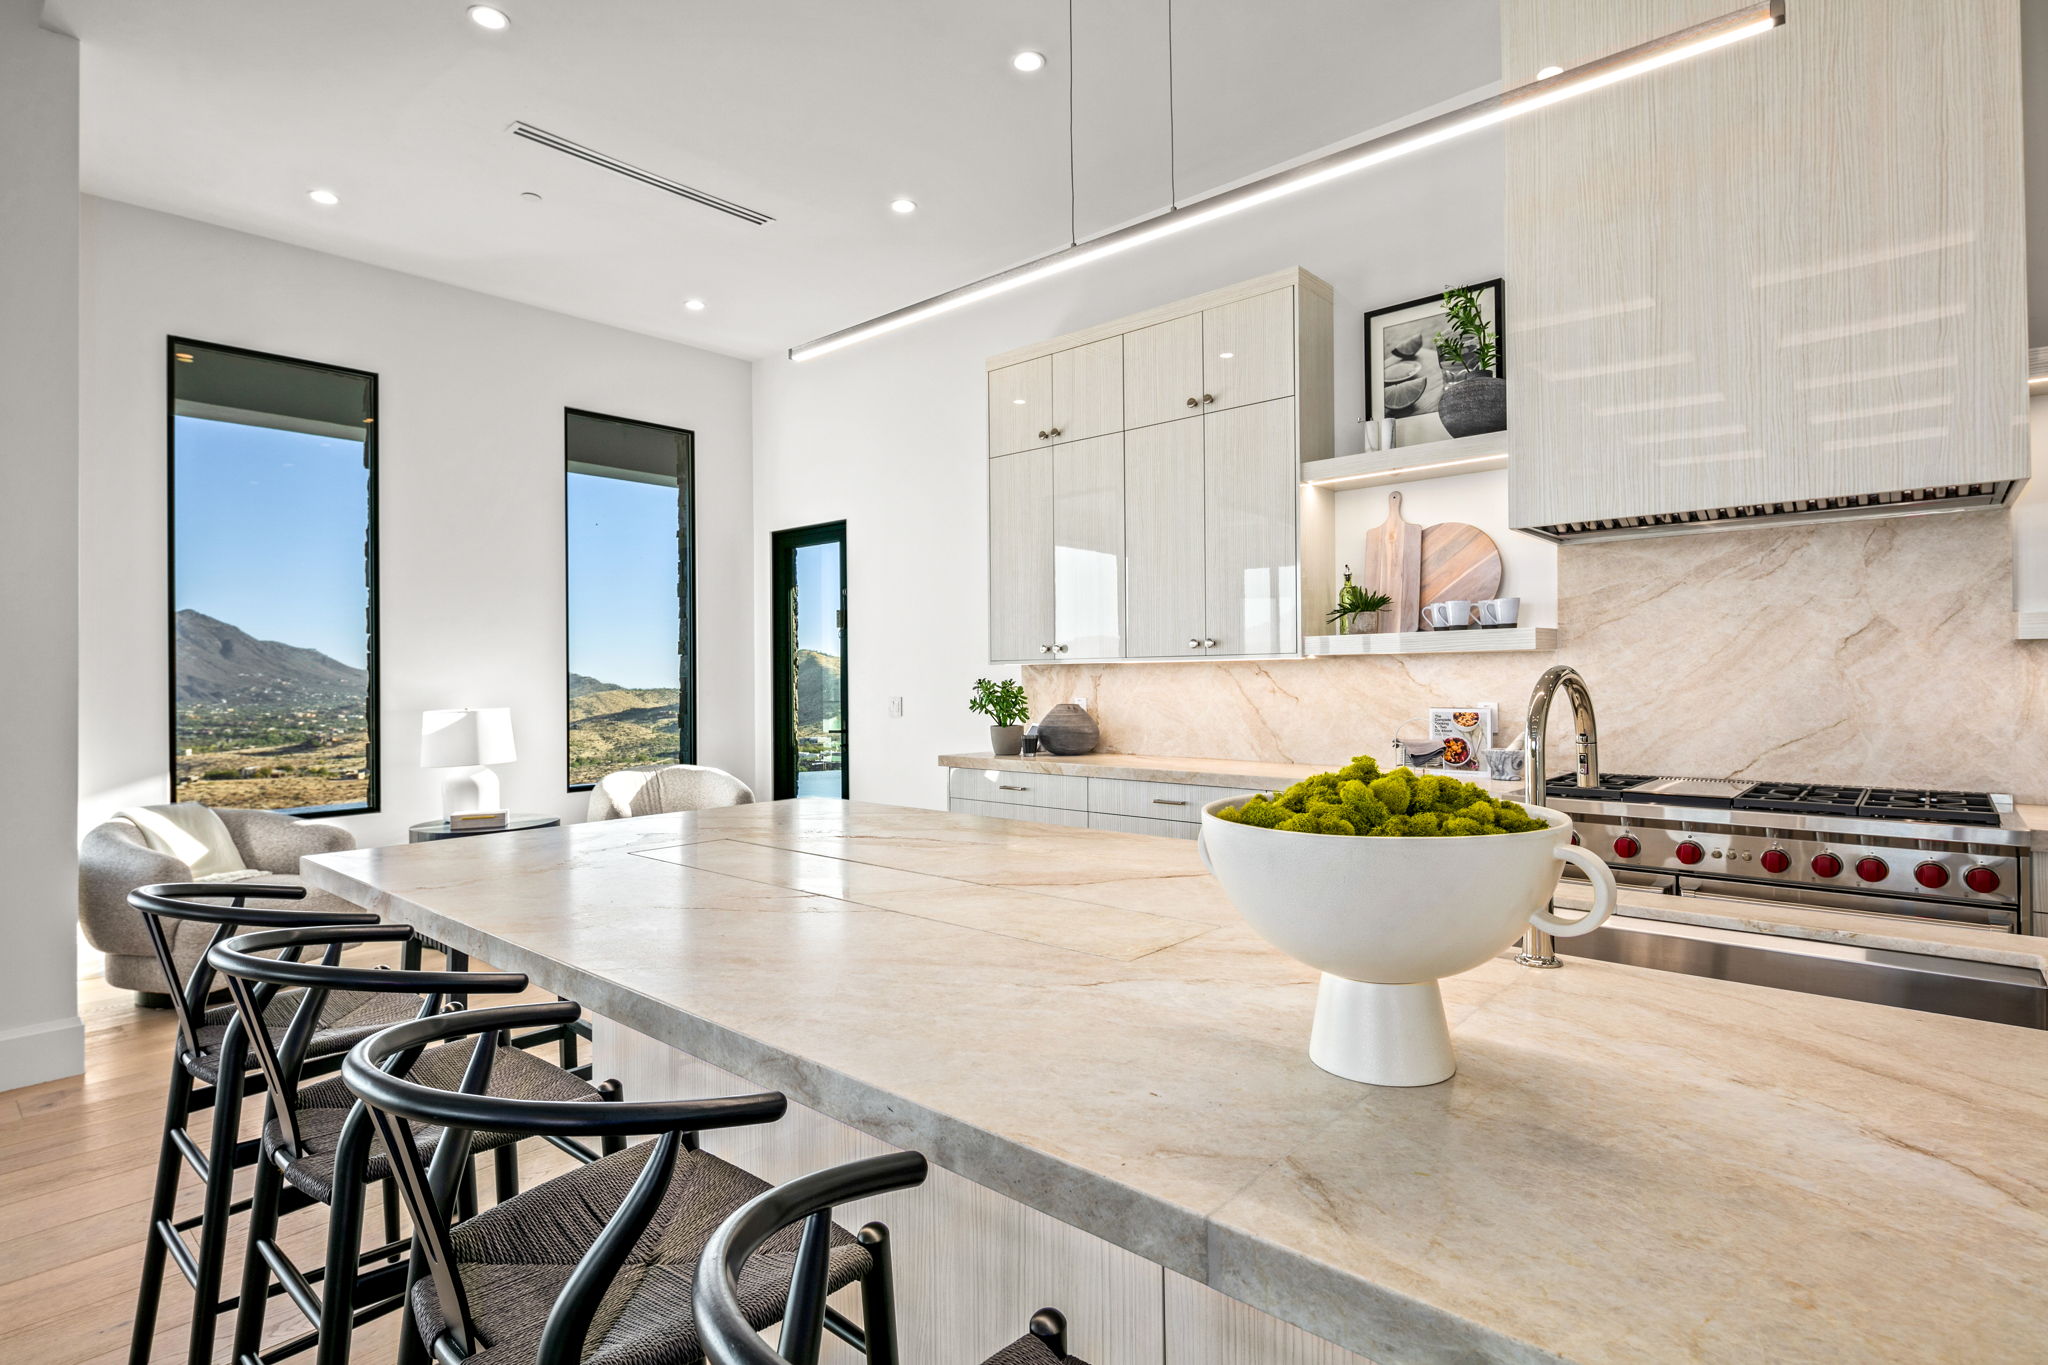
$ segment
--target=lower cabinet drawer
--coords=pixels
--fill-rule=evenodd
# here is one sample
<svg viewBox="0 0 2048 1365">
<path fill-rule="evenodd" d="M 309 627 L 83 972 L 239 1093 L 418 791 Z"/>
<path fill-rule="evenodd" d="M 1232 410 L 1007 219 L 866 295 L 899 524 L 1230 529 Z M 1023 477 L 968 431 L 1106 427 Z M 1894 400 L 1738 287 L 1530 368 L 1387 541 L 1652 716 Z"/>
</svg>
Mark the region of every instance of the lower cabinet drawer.
<svg viewBox="0 0 2048 1365">
<path fill-rule="evenodd" d="M 1080 812 L 1088 811 L 1088 784 L 1090 779 L 1064 775 L 954 768 L 949 770 L 949 798 L 1013 805 L 1058 808 Z"/>
<path fill-rule="evenodd" d="M 1244 789 L 1107 778 L 1089 778 L 1089 812 L 1199 824 L 1202 807 L 1215 799 L 1246 797 L 1252 793 Z"/>
<path fill-rule="evenodd" d="M 1200 834 L 1200 825 L 1196 822 L 1156 819 L 1099 812 L 1091 812 L 1087 818 L 1089 829 L 1149 835 L 1194 841 Z"/>
<path fill-rule="evenodd" d="M 971 800 L 954 797 L 949 800 L 948 811 L 1002 819 L 1025 821 L 1077 828 L 1088 828 L 1090 819 L 1086 812 L 1052 808 L 1009 805 L 994 802 Z M 1148 822 L 1163 824 L 1167 822 Z"/>
</svg>

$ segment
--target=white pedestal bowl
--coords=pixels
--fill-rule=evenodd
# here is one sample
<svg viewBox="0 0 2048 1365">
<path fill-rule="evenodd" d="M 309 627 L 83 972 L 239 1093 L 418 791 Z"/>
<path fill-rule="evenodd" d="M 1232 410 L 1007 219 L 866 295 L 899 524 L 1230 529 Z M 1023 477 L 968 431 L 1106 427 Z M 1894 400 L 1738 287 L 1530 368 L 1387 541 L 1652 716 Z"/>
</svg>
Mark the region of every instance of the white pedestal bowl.
<svg viewBox="0 0 2048 1365">
<path fill-rule="evenodd" d="M 1203 861 L 1251 927 L 1274 946 L 1323 973 L 1310 1040 L 1310 1060 L 1326 1071 L 1356 1081 L 1385 1086 L 1422 1086 L 1447 1080 L 1457 1069 L 1437 980 L 1470 970 L 1507 949 L 1533 925 L 1565 938 L 1594 931 L 1616 905 L 1612 872 L 1593 854 L 1571 844 L 1571 818 L 1547 807 L 1525 807 L 1548 828 L 1513 834 L 1437 838 L 1351 837 L 1279 831 L 1220 820 L 1214 813 L 1242 798 L 1226 798 L 1204 806 L 1199 847 Z M 1592 911 L 1570 922 L 1548 912 L 1548 901 L 1566 861 L 1586 872 L 1596 895 Z"/>
</svg>

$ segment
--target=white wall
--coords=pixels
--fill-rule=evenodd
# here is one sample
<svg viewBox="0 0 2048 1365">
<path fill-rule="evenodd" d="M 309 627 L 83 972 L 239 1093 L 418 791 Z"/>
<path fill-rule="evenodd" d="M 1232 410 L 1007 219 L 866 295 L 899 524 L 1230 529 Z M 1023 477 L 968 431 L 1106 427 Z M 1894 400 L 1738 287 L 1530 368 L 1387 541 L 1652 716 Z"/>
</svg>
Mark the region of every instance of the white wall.
<svg viewBox="0 0 2048 1365">
<path fill-rule="evenodd" d="M 83 1033 L 77 1012 L 74 963 L 75 854 L 70 810 L 76 788 L 78 457 L 78 48 L 75 41 L 39 28 L 40 0 L 0 0 L 0 413 L 0 584 L 0 635 L 7 643 L 0 707 L 0 862 L 7 890 L 0 906 L 0 1091 L 78 1072 L 83 1066 Z"/>
<path fill-rule="evenodd" d="M 566 793 L 562 409 L 572 406 L 696 432 L 699 759 L 752 777 L 754 676 L 748 579 L 750 559 L 750 371 L 747 363 L 320 253 L 92 197 L 84 203 L 83 468 L 80 819 L 87 826 L 123 805 L 168 799 L 164 339 L 173 334 L 371 371 L 379 376 L 382 813 L 341 819 L 364 844 L 403 842 L 405 825 L 439 815 L 438 774 L 417 767 L 418 712 L 433 707 L 502 705 L 514 709 L 519 761 L 499 769 L 508 806 L 580 818 L 585 796 Z"/>
<path fill-rule="evenodd" d="M 973 679 L 1006 671 L 987 662 L 985 357 L 1288 266 L 1302 266 L 1333 284 L 1336 295 L 1337 455 L 1361 449 L 1363 312 L 1502 274 L 1502 151 L 1498 139 L 1478 137 L 1204 227 L 986 303 L 800 365 L 779 359 L 757 362 L 755 377 L 756 562 L 765 562 L 771 530 L 844 517 L 849 523 L 849 719 L 855 798 L 943 807 L 945 786 L 934 760 L 939 753 L 986 748 L 985 724 L 963 705 Z M 761 602 L 756 653 L 766 651 L 766 583 L 756 581 Z M 756 728 L 764 773 L 772 731 L 765 711 Z M 892 695 L 906 699 L 902 719 L 887 716 Z"/>
</svg>

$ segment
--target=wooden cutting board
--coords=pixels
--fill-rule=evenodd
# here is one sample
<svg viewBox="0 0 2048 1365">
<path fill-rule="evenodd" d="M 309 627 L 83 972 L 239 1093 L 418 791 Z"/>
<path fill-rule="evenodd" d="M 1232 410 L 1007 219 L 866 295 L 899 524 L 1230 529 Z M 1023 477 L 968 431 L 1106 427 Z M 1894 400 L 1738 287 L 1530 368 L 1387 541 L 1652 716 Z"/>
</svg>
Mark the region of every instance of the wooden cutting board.
<svg viewBox="0 0 2048 1365">
<path fill-rule="evenodd" d="M 1420 606 L 1447 600 L 1481 601 L 1498 596 L 1503 575 L 1501 555 L 1495 543 L 1481 529 L 1464 523 L 1442 523 L 1423 529 L 1420 539 Z"/>
<path fill-rule="evenodd" d="M 1403 521 L 1401 492 L 1393 491 L 1388 494 L 1388 514 L 1385 521 L 1367 533 L 1361 586 L 1370 591 L 1383 593 L 1392 599 L 1382 616 L 1383 628 L 1398 632 L 1418 630 L 1421 596 L 1422 528 Z"/>
</svg>

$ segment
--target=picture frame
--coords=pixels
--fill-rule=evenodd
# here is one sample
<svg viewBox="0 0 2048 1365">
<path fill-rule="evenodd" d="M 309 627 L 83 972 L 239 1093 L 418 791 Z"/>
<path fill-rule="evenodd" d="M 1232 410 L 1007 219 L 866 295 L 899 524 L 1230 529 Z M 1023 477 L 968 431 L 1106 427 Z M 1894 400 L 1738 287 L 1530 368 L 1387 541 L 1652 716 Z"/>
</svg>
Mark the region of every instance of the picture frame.
<svg viewBox="0 0 2048 1365">
<path fill-rule="evenodd" d="M 1434 343 L 1448 323 L 1442 292 L 1364 314 L 1366 420 L 1373 431 L 1380 431 L 1385 420 L 1392 419 L 1392 438 L 1382 448 L 1423 445 L 1506 428 L 1504 318 L 1504 281 L 1498 278 L 1463 287 L 1477 292 L 1481 315 L 1495 338 L 1493 365 L 1484 371 L 1467 368 L 1455 376 L 1450 375 Z M 1451 412 L 1443 411 L 1446 396 L 1451 399 Z"/>
</svg>

